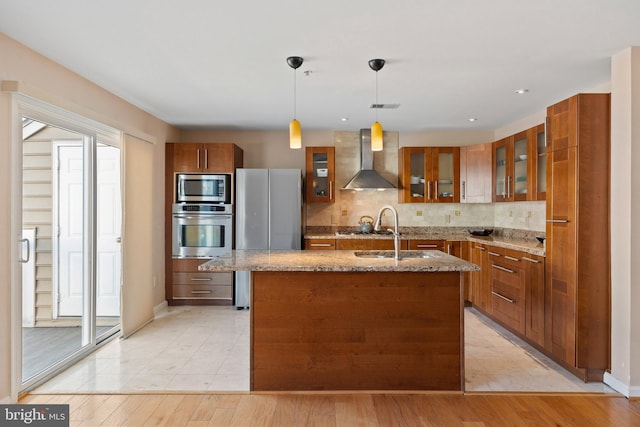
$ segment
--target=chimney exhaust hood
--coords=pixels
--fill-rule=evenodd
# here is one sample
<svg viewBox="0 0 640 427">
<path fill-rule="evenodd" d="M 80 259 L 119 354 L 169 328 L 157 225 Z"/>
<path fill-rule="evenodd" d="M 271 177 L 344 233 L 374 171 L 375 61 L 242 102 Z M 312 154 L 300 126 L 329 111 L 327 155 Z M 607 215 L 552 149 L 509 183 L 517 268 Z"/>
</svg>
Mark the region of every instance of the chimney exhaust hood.
<svg viewBox="0 0 640 427">
<path fill-rule="evenodd" d="M 371 133 L 370 129 L 360 129 L 361 162 L 360 171 L 342 188 L 348 190 L 374 190 L 395 189 L 396 187 L 373 169 L 373 152 L 371 149 Z"/>
</svg>

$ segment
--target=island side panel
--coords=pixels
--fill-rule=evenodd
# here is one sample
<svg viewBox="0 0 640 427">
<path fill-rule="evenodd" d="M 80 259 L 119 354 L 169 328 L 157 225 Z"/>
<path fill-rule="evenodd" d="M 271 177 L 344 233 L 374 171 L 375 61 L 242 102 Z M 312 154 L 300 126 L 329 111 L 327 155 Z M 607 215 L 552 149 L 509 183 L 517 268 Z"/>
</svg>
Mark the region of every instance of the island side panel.
<svg viewBox="0 0 640 427">
<path fill-rule="evenodd" d="M 460 272 L 253 272 L 251 339 L 251 390 L 259 391 L 296 390 L 463 390 L 463 325 Z"/>
</svg>

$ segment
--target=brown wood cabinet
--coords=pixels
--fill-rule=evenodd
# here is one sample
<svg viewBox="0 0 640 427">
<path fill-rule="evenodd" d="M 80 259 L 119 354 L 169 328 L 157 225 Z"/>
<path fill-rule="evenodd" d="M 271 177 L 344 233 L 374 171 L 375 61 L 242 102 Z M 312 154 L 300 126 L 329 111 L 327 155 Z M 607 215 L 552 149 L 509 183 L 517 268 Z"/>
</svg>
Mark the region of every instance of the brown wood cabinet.
<svg viewBox="0 0 640 427">
<path fill-rule="evenodd" d="M 336 250 L 394 250 L 394 239 L 336 239 Z M 400 240 L 400 250 L 407 249 L 407 240 Z"/>
<path fill-rule="evenodd" d="M 526 292 L 525 299 L 525 335 L 535 344 L 540 347 L 544 347 L 545 317 L 545 302 L 544 293 L 545 289 L 544 282 L 544 275 L 545 271 L 544 266 L 545 258 L 539 256 L 528 254 L 523 254 L 519 257 L 522 259 L 525 270 L 525 288 Z"/>
<path fill-rule="evenodd" d="M 306 250 L 336 250 L 336 239 L 304 239 L 304 245 Z"/>
<path fill-rule="evenodd" d="M 546 153 L 544 142 L 545 138 L 544 125 L 541 124 L 493 143 L 493 185 L 494 193 L 493 202 L 506 202 L 536 200 L 545 200 L 546 178 L 541 176 L 545 171 L 546 167 L 545 157 Z"/>
<path fill-rule="evenodd" d="M 488 255 L 488 251 L 486 245 L 474 242 L 470 242 L 470 254 L 471 262 L 479 266 L 480 270 L 469 273 L 470 285 L 471 290 L 470 299 L 474 306 L 486 314 L 490 314 L 491 309 L 490 302 L 490 272 Z"/>
<path fill-rule="evenodd" d="M 585 380 L 602 380 L 604 371 L 610 368 L 610 242 L 609 237 L 610 219 L 609 215 L 610 137 L 610 94 L 580 94 L 547 108 L 547 174 L 546 281 L 546 299 L 545 346 L 557 360 L 570 367 Z"/>
<path fill-rule="evenodd" d="M 504 249 L 494 250 L 493 248 L 488 250 L 491 280 L 490 289 L 491 313 L 494 319 L 521 335 L 525 335 L 525 318 L 526 272 L 518 253 Z"/>
<path fill-rule="evenodd" d="M 173 163 L 172 166 L 173 173 L 234 173 L 238 163 L 242 164 L 242 160 L 243 154 L 241 149 L 234 144 L 226 143 L 209 143 L 205 144 L 197 143 L 175 143 L 166 145 L 171 146 Z"/>
<path fill-rule="evenodd" d="M 491 143 L 486 143 L 460 147 L 460 203 L 491 203 L 493 194 L 492 191 L 492 160 L 493 148 Z"/>
<path fill-rule="evenodd" d="M 171 263 L 172 276 L 170 281 L 171 285 L 171 292 L 167 294 L 167 299 L 171 298 L 170 305 L 181 305 L 181 303 L 204 305 L 231 305 L 233 297 L 233 273 L 229 272 L 199 272 L 197 267 L 207 260 L 199 259 L 173 259 Z"/>
<path fill-rule="evenodd" d="M 171 206 L 175 200 L 175 173 L 225 173 L 234 174 L 236 169 L 243 166 L 243 151 L 238 146 L 228 143 L 213 143 L 209 144 L 195 143 L 167 143 L 165 149 L 165 297 L 169 305 L 231 305 L 233 297 L 233 273 L 210 273 L 204 274 L 198 271 L 197 267 L 206 261 L 202 259 L 172 259 L 172 219 Z M 235 193 L 232 188 L 232 200 Z"/>
<path fill-rule="evenodd" d="M 335 200 L 335 148 L 332 146 L 324 147 L 306 147 L 306 166 L 305 175 L 306 203 L 312 203 L 324 202 L 333 203 Z"/>
<path fill-rule="evenodd" d="M 400 203 L 460 203 L 460 147 L 401 147 L 399 155 L 399 183 L 398 194 Z"/>
<path fill-rule="evenodd" d="M 429 240 L 417 239 L 413 239 L 408 241 L 408 250 L 436 250 L 445 251 L 445 240 Z"/>
</svg>

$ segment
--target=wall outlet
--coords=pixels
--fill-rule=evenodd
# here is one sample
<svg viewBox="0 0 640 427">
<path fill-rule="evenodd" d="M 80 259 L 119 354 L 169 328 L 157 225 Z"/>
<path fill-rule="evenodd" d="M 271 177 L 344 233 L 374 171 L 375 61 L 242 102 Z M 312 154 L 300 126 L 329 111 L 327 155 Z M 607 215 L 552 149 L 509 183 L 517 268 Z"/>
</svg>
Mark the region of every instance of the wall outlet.
<svg viewBox="0 0 640 427">
<path fill-rule="evenodd" d="M 347 216 L 348 215 L 348 211 L 345 209 L 344 208 L 341 212 L 342 217 L 343 216 Z"/>
<path fill-rule="evenodd" d="M 510 217 L 514 216 L 512 215 L 512 211 L 510 210 L 508 214 L 509 218 Z"/>
<path fill-rule="evenodd" d="M 454 215 L 457 217 L 461 215 L 461 212 L 457 210 L 455 212 L 454 210 Z"/>
<path fill-rule="evenodd" d="M 532 216 L 532 212 L 530 211 L 528 211 L 527 216 L 529 218 L 533 217 Z"/>
<path fill-rule="evenodd" d="M 418 210 L 417 212 L 416 210 L 416 216 L 423 216 L 423 212 L 422 210 Z"/>
</svg>

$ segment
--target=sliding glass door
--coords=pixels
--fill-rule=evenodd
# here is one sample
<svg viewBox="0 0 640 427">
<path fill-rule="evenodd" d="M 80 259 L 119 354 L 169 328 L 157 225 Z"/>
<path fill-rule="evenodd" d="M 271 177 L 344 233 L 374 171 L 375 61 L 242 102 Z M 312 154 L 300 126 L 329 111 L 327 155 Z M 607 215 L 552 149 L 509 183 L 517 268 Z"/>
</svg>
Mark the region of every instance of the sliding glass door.
<svg viewBox="0 0 640 427">
<path fill-rule="evenodd" d="M 120 315 L 121 242 L 120 148 L 112 142 L 117 142 L 89 129 L 83 130 L 71 123 L 66 127 L 63 121 L 55 119 L 50 122 L 36 115 L 23 117 L 22 170 L 22 221 L 23 227 L 22 268 L 22 390 L 26 390 L 87 353 L 103 339 L 119 331 Z"/>
</svg>

